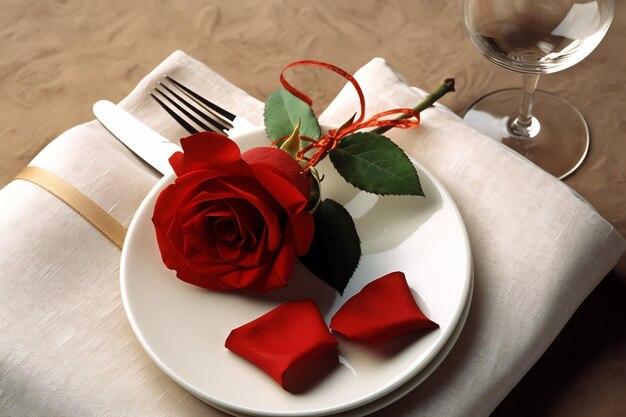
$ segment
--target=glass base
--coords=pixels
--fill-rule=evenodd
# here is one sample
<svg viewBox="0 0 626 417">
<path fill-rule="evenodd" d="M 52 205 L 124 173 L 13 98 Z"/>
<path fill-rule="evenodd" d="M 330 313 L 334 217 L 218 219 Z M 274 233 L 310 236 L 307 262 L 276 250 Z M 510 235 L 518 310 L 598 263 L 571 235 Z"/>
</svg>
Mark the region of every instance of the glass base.
<svg viewBox="0 0 626 417">
<path fill-rule="evenodd" d="M 510 124 L 517 116 L 522 90 L 517 88 L 494 91 L 476 101 L 465 111 L 463 118 L 467 123 L 488 136 L 505 144 L 557 178 L 563 179 L 570 175 L 581 165 L 589 150 L 590 138 L 588 126 L 581 112 L 563 98 L 540 90 L 536 91 L 533 101 L 533 119 L 530 137 L 521 137 L 510 131 Z"/>
</svg>

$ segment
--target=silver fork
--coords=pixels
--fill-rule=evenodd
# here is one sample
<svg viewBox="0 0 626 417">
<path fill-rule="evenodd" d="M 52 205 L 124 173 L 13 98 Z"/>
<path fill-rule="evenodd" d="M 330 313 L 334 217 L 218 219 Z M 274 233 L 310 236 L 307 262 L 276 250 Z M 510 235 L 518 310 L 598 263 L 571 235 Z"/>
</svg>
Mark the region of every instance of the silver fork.
<svg viewBox="0 0 626 417">
<path fill-rule="evenodd" d="M 191 134 L 206 131 L 214 132 L 232 136 L 254 128 L 251 123 L 220 107 L 166 74 L 161 82 L 160 80 L 149 94 L 157 101 L 160 106 L 186 130 Z"/>
</svg>

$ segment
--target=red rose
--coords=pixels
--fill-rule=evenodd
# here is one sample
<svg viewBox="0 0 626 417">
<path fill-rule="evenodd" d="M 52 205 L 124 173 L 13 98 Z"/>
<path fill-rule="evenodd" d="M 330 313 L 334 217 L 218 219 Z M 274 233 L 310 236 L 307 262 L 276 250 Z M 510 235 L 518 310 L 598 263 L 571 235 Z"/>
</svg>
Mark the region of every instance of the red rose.
<svg viewBox="0 0 626 417">
<path fill-rule="evenodd" d="M 306 253 L 311 242 L 314 228 L 312 216 L 306 209 L 309 193 L 309 185 L 300 165 L 284 151 L 276 148 L 264 147 L 252 149 L 242 154 L 236 144 L 224 135 L 204 132 L 181 139 L 181 143 L 184 153 L 176 152 L 169 160 L 177 176 L 175 182 L 164 189 L 157 199 L 152 220 L 156 230 L 157 240 L 163 261 L 167 267 L 177 272 L 177 277 L 189 283 L 213 290 L 228 290 L 244 288 L 257 291 L 267 291 L 285 286 L 292 275 L 295 257 Z"/>
</svg>

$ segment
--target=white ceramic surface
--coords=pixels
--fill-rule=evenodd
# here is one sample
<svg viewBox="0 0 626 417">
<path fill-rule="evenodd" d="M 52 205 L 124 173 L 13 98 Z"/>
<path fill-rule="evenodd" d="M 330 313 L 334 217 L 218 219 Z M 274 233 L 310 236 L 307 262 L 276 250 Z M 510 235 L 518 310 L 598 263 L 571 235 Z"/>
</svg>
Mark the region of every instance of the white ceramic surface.
<svg viewBox="0 0 626 417">
<path fill-rule="evenodd" d="M 408 394 L 417 387 L 429 377 L 445 359 L 452 349 L 461 333 L 470 310 L 472 293 L 473 293 L 473 274 L 472 281 L 467 301 L 457 326 L 444 346 L 426 366 L 412 378 L 407 382 L 389 393 L 372 401 L 352 409 L 341 411 L 336 414 L 326 414 L 328 415 L 346 417 L 362 417 L 380 410 L 392 404 Z M 221 410 L 240 417 L 249 417 L 243 414 L 237 413 L 230 410 Z"/>
<path fill-rule="evenodd" d="M 380 197 L 358 191 L 341 179 L 327 159 L 317 167 L 325 177 L 322 187 L 323 196 L 343 203 L 353 216 L 362 242 L 363 258 L 342 297 L 299 264 L 288 287 L 268 294 L 256 295 L 211 292 L 182 282 L 162 264 L 150 219 L 156 198 L 161 190 L 174 180 L 172 176 L 164 177 L 144 200 L 130 225 L 121 260 L 121 288 L 124 305 L 132 327 L 145 350 L 161 369 L 182 386 L 206 402 L 231 413 L 250 415 L 328 415 L 359 409 L 378 400 L 381 404 L 401 395 L 388 395 L 396 390 L 401 393 L 416 382 L 430 363 L 435 363 L 455 332 L 466 310 L 472 283 L 472 266 L 470 248 L 463 222 L 452 200 L 439 182 L 415 162 L 426 197 Z M 341 339 L 339 347 L 340 365 L 306 391 L 296 394 L 285 391 L 261 370 L 224 348 L 224 341 L 231 330 L 265 313 L 281 303 L 294 299 L 311 298 L 316 301 L 327 322 L 342 304 L 370 281 L 394 270 L 403 271 L 421 309 L 441 327 L 437 330 L 392 341 L 379 348 L 373 348 Z M 262 129 L 241 136 L 237 140 L 242 150 L 270 144 Z"/>
</svg>

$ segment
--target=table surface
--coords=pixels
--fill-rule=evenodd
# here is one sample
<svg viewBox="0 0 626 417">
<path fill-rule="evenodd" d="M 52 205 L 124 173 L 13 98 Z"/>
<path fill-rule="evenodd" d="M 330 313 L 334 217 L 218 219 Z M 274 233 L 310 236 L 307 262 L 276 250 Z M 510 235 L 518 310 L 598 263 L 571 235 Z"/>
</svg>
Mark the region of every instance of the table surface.
<svg viewBox="0 0 626 417">
<path fill-rule="evenodd" d="M 313 2 L 195 0 L 183 2 L 55 0 L 2 0 L 0 14 L 0 187 L 8 182 L 48 143 L 71 126 L 93 119 L 90 108 L 97 99 L 121 100 L 147 72 L 178 48 L 199 59 L 254 96 L 264 101 L 279 86 L 278 73 L 285 64 L 297 59 L 316 59 L 330 62 L 352 72 L 376 56 L 384 57 L 412 84 L 431 90 L 444 78 L 455 77 L 458 90 L 441 101 L 459 114 L 476 98 L 492 90 L 520 85 L 520 76 L 493 65 L 473 49 L 463 32 L 458 1 L 438 2 L 423 0 L 339 2 L 328 0 Z M 548 415 L 553 416 L 626 415 L 626 397 L 622 396 L 626 380 L 626 281 L 612 274 L 594 291 L 540 361 L 496 410 L 495 415 Z M 626 8 L 618 5 L 616 17 L 605 39 L 587 59 L 566 71 L 541 77 L 539 88 L 565 97 L 582 111 L 590 126 L 592 142 L 587 161 L 565 182 L 587 200 L 626 237 L 626 81 L 626 57 L 621 50 L 626 42 Z M 291 77 L 296 85 L 306 85 L 319 112 L 338 92 L 343 80 L 323 71 L 302 73 L 295 70 Z"/>
</svg>

